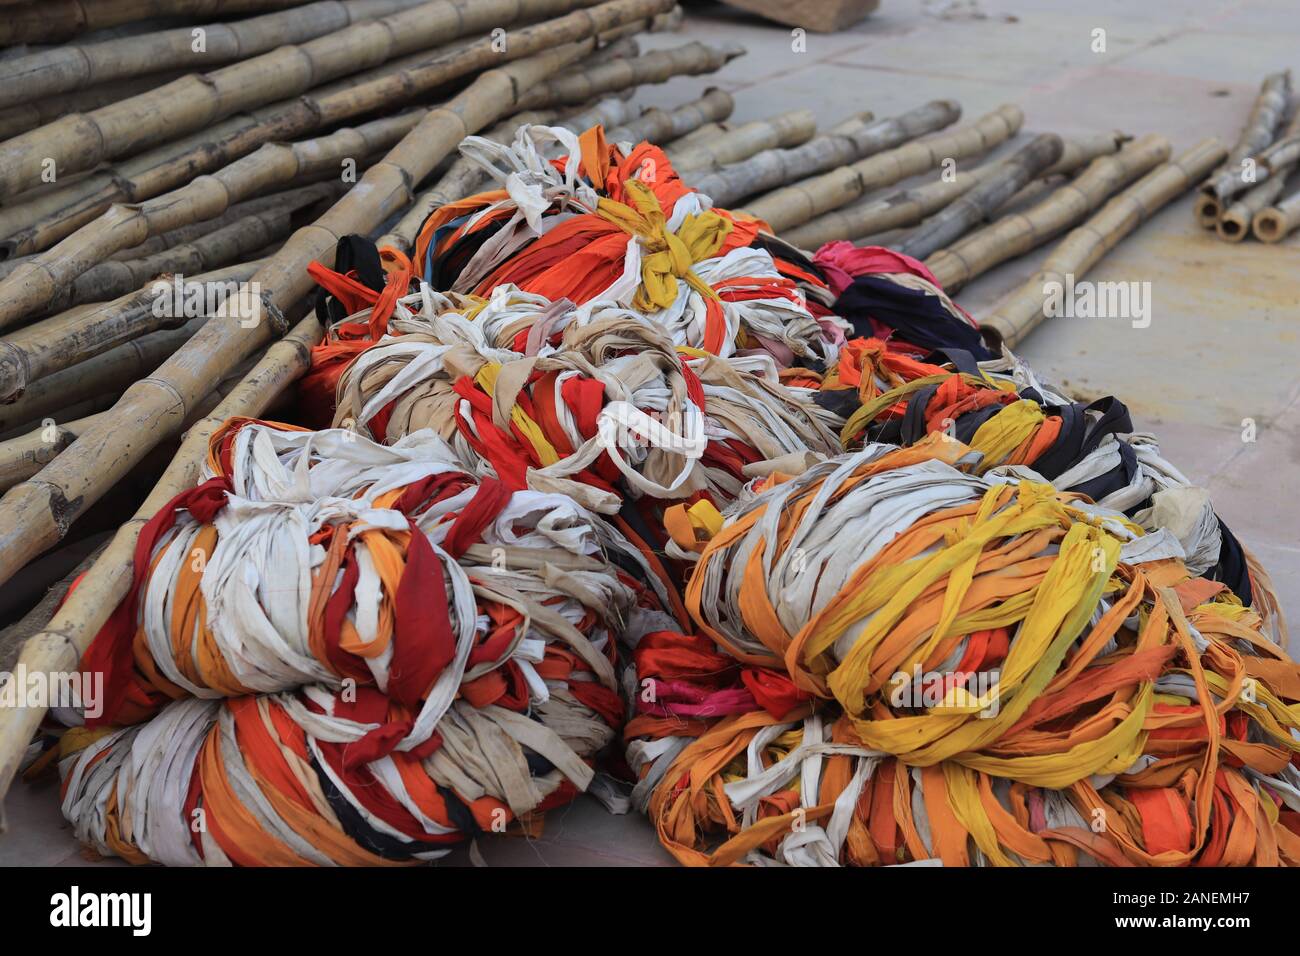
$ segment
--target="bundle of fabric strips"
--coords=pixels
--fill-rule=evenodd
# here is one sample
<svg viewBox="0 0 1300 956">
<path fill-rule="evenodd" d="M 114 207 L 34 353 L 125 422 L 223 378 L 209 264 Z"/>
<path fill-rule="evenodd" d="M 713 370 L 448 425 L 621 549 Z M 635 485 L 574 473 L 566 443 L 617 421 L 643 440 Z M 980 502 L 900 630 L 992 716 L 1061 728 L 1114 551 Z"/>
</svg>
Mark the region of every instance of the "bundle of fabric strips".
<svg viewBox="0 0 1300 956">
<path fill-rule="evenodd" d="M 602 300 L 632 308 L 663 330 L 673 342 L 722 356 L 757 350 L 769 352 L 782 367 L 829 361 L 844 338 L 844 325 L 826 307 L 832 297 L 819 271 L 795 249 L 772 238 L 758 220 L 714 207 L 710 198 L 684 185 L 661 150 L 649 143 L 608 145 L 599 126 L 578 136 L 562 128 L 523 125 L 510 146 L 473 136 L 462 142 L 461 153 L 480 165 L 501 187 L 442 206 L 431 214 L 418 235 L 411 272 L 437 288 L 483 295 L 505 284 L 555 300 L 565 298 L 580 306 Z M 559 157 L 546 159 L 558 147 Z"/>
<path fill-rule="evenodd" d="M 459 458 L 515 489 L 528 488 L 566 494 L 603 513 L 637 512 L 651 537 L 663 541 L 659 503 L 668 500 L 707 500 L 718 507 L 734 498 L 758 464 L 792 455 L 834 454 L 841 420 L 815 403 L 812 390 L 785 386 L 770 355 L 720 357 L 672 342 L 654 325 L 619 305 L 598 301 L 581 308 L 504 285 L 484 301 L 423 290 L 398 301 L 384 337 L 350 361 L 338 382 L 335 421 L 389 443 L 428 427 L 452 444 Z"/>
<path fill-rule="evenodd" d="M 341 429 L 315 432 L 264 422 L 232 420 L 213 436 L 205 481 L 168 504 L 143 530 L 136 554 L 134 587 L 89 649 L 83 667 L 107 675 L 103 712 L 66 732 L 59 743 L 64 812 L 83 842 L 104 854 L 175 864 L 374 864 L 428 861 L 478 831 L 498 831 L 572 798 L 592 781 L 595 755 L 614 739 L 624 717 L 616 670 L 616 637 L 664 630 L 677 622 L 661 611 L 667 593 L 636 547 L 570 498 L 508 488 L 497 480 L 475 478 L 441 439 L 424 429 L 386 447 Z"/>
<path fill-rule="evenodd" d="M 853 339 L 842 349 L 837 364 L 821 379 L 818 400 L 847 419 L 840 435 L 845 449 L 872 441 L 908 446 L 935 432 L 967 444 L 983 455 L 978 470 L 1050 481 L 1057 489 L 1085 494 L 1098 503 L 1125 513 L 1151 533 L 1145 540 L 1148 547 L 1179 549 L 1189 571 L 1226 583 L 1246 604 L 1256 606 L 1276 639 L 1286 640 L 1269 577 L 1216 514 L 1205 490 L 1196 486 L 1163 456 L 1156 436 L 1136 430 L 1124 403 L 1110 396 L 1088 402 L 1075 402 L 1039 381 L 1030 367 L 1009 352 L 996 359 L 977 361 L 971 353 L 952 348 L 920 360 L 896 349 L 885 340 Z"/>
<path fill-rule="evenodd" d="M 720 531 L 680 545 L 699 554 L 686 602 L 703 638 L 694 661 L 678 656 L 674 700 L 710 701 L 714 709 L 663 719 L 644 708 L 628 758 L 643 782 L 638 796 L 672 854 L 689 864 L 881 865 L 936 859 L 946 865 L 1300 865 L 1300 669 L 1262 631 L 1261 619 L 1222 584 L 1191 574 L 1181 558 L 1147 547 L 1143 530 L 1120 513 L 1035 481 L 980 472 L 980 453 L 936 434 L 905 450 L 875 443 L 789 478 L 774 474 L 729 509 Z"/>
</svg>

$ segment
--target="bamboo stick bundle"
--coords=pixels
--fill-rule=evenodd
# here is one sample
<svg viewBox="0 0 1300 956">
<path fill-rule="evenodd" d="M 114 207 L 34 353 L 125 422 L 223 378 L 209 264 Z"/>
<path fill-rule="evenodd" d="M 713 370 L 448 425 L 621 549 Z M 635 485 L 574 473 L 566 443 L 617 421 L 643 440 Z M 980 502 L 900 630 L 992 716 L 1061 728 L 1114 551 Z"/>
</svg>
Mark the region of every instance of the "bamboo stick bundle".
<svg viewBox="0 0 1300 956">
<path fill-rule="evenodd" d="M 135 543 L 145 523 L 182 490 L 193 486 L 213 431 L 235 416 L 260 417 L 286 387 L 310 367 L 310 349 L 321 340 L 321 325 L 313 316 L 303 319 L 287 335 L 270 346 L 244 378 L 208 413 L 188 428 L 179 449 L 154 488 L 129 521 L 124 523 L 43 629 L 24 643 L 17 659 L 31 673 L 74 669 L 82 654 L 131 584 Z M 44 717 L 45 709 L 37 707 L 0 708 L 0 807 L 19 766 L 27 745 Z M 46 468 L 54 467 L 83 439 L 103 428 L 93 424 Z M 0 812 L 0 833 L 4 821 Z"/>
<path fill-rule="evenodd" d="M 0 403 L 20 394 L 33 382 L 53 372 L 79 363 L 139 336 L 159 329 L 179 327 L 185 318 L 178 311 L 159 308 L 159 293 L 173 294 L 173 282 L 179 282 L 183 291 L 203 301 L 215 301 L 225 292 L 250 279 L 262 262 L 255 260 L 218 268 L 198 269 L 190 273 L 178 272 L 168 275 L 155 271 L 110 302 L 98 302 L 88 311 L 59 315 L 23 328 L 0 340 Z"/>
<path fill-rule="evenodd" d="M 858 240 L 867 237 L 873 241 L 862 243 L 891 245 L 902 238 L 907 228 L 916 225 L 998 171 L 1000 161 L 988 161 L 970 169 L 958 169 L 952 177 L 894 191 L 879 197 L 868 197 L 815 218 L 806 223 L 783 232 L 782 238 L 804 249 L 815 249 L 824 243 L 839 239 Z M 1097 157 L 1116 152 L 1129 138 L 1123 133 L 1115 132 L 1065 140 L 1061 159 L 1044 173 L 1044 178 L 1072 173 Z M 1008 207 L 1026 198 L 1026 187 L 1009 201 Z M 881 243 L 875 240 L 886 235 L 890 241 Z"/>
<path fill-rule="evenodd" d="M 1038 274 L 995 304 L 980 325 L 986 335 L 1013 348 L 1046 317 L 1048 288 L 1063 289 L 1084 275 L 1126 236 L 1161 208 L 1191 188 L 1223 161 L 1228 149 L 1216 138 L 1209 138 L 1197 144 L 1171 161 L 1161 164 L 1111 199 L 1081 226 L 1075 228 L 1050 251 Z"/>
<path fill-rule="evenodd" d="M 918 140 L 763 195 L 748 206 L 747 212 L 768 223 L 776 235 L 826 212 L 842 207 L 875 189 L 885 187 L 938 166 L 945 159 L 958 159 L 984 153 L 1015 135 L 1023 121 L 1023 112 L 1014 105 L 1003 105 L 974 123 Z"/>
<path fill-rule="evenodd" d="M 59 42 L 83 33 L 98 31 L 139 20 L 160 17 L 200 17 L 219 12 L 227 16 L 282 9 L 299 5 L 303 0 L 35 0 L 30 2 L 12 6 L 0 20 L 0 45 Z"/>
<path fill-rule="evenodd" d="M 1252 223 L 1252 231 L 1258 240 L 1268 243 L 1279 242 L 1300 226 L 1300 190 L 1296 190 L 1286 197 L 1257 213 Z"/>
<path fill-rule="evenodd" d="M 1272 143 L 1289 101 L 1291 92 L 1291 74 L 1288 70 L 1267 76 L 1263 82 L 1245 126 L 1223 165 L 1214 172 L 1201 187 L 1194 208 L 1196 219 L 1204 228 L 1215 228 L 1226 203 L 1232 196 L 1257 182 L 1258 169 L 1248 162 Z"/>
<path fill-rule="evenodd" d="M 149 238 L 195 222 L 211 220 L 225 212 L 231 205 L 320 172 L 334 173 L 345 159 L 364 156 L 398 141 L 415 127 L 424 112 L 419 110 L 375 120 L 354 128 L 345 127 L 327 135 L 290 144 L 269 143 L 209 176 L 195 178 L 188 185 L 139 204 L 111 206 L 105 213 L 47 251 L 36 256 L 0 281 L 0 297 L 10 296 L 9 301 L 0 301 L 0 329 L 39 312 L 45 302 L 57 301 L 60 289 L 116 252 L 137 246 Z"/>
<path fill-rule="evenodd" d="M 656 108 L 647 110 L 640 116 L 626 123 L 612 127 L 607 132 L 607 137 L 610 141 L 635 143 L 645 141 L 658 144 L 678 137 L 707 123 L 726 119 L 734 109 L 734 100 L 727 92 L 710 86 L 700 98 L 667 110 Z"/>
<path fill-rule="evenodd" d="M 816 116 L 810 109 L 798 109 L 783 112 L 764 120 L 749 122 L 728 130 L 723 137 L 715 140 L 669 151 L 668 157 L 679 174 L 709 170 L 742 161 L 764 150 L 797 146 L 810 140 L 816 133 Z"/>
<path fill-rule="evenodd" d="M 205 74 L 191 74 L 160 88 L 85 114 L 72 114 L 0 145 L 0 197 L 11 195 L 37 183 L 52 160 L 58 173 L 73 172 L 140 151 L 202 128 L 238 112 L 299 95 L 330 80 L 460 37 L 491 30 L 512 19 L 530 19 L 592 5 L 593 0 L 433 0 L 381 19 L 361 22 L 299 45 L 289 45 Z M 497 50 L 497 41 L 490 37 L 465 49 L 457 59 L 462 71 L 439 77 L 441 83 L 518 55 L 513 49 L 515 36 L 507 36 L 504 52 Z M 463 56 L 472 49 L 477 57 Z"/>
<path fill-rule="evenodd" d="M 1063 147 L 1062 139 L 1054 134 L 1040 134 L 999 164 L 998 171 L 970 190 L 910 232 L 897 248 L 901 253 L 922 259 L 953 242 L 980 223 L 985 221 L 1022 188 L 1041 175 L 1061 158 Z"/>
<path fill-rule="evenodd" d="M 1300 141 L 1300 100 L 1297 101 L 1292 117 L 1275 142 L 1266 147 L 1248 163 L 1235 168 L 1225 168 L 1212 177 L 1207 185 L 1203 185 L 1198 195 L 1195 209 L 1204 227 L 1216 229 L 1227 207 L 1241 194 L 1266 187 L 1278 169 L 1288 171 L 1293 168 Z M 1264 207 L 1256 201 L 1250 204 L 1254 211 Z"/>
<path fill-rule="evenodd" d="M 1164 137 L 1152 134 L 1126 145 L 1117 155 L 1096 158 L 1080 176 L 1058 188 L 1040 202 L 1024 211 L 1002 217 L 992 224 L 929 256 L 925 262 L 943 289 L 951 294 L 973 279 L 1006 260 L 1023 255 L 1077 224 L 1100 207 L 1105 200 L 1160 164 L 1167 162 L 1171 153 L 1170 142 Z"/>
<path fill-rule="evenodd" d="M 1281 147 L 1267 166 L 1268 175 L 1264 182 L 1236 198 L 1219 218 L 1216 228 L 1217 237 L 1230 242 L 1238 242 L 1244 239 L 1251 230 L 1252 224 L 1256 216 L 1274 204 L 1285 191 L 1287 178 L 1294 170 L 1300 157 L 1300 137 L 1292 140 L 1280 141 L 1269 150 Z M 1268 155 L 1268 150 L 1260 158 Z"/>
<path fill-rule="evenodd" d="M 270 13 L 233 23 L 215 22 L 199 27 L 181 27 L 82 45 L 64 45 L 0 63 L 0 108 L 85 87 L 169 70 L 190 70 L 197 59 L 207 67 L 250 58 L 285 44 L 300 44 L 365 20 L 381 18 L 420 4 L 425 0 L 320 0 L 295 9 Z M 203 30 L 204 48 L 197 53 L 194 46 L 197 31 Z"/>
<path fill-rule="evenodd" d="M 330 265 L 340 235 L 371 232 L 410 201 L 409 183 L 421 180 L 465 137 L 517 108 L 520 90 L 530 89 L 595 49 L 594 36 L 617 25 L 667 10 L 672 0 L 613 0 L 539 27 L 544 53 L 483 73 L 447 104 L 435 109 L 314 224 L 301 229 L 253 276 L 248 288 L 261 296 L 241 302 L 234 315 L 210 319 L 190 341 L 150 376 L 129 387 L 115 407 L 112 429 L 90 429 L 35 478 L 14 487 L 0 501 L 0 582 L 8 579 L 25 561 L 60 539 L 71 521 L 97 499 L 149 449 L 175 431 L 191 405 L 220 378 L 284 327 L 283 311 L 310 292 L 312 281 L 305 267 L 314 259 Z M 575 19 L 585 25 L 586 39 L 567 43 Z M 6 765 L 0 763 L 0 778 L 7 780 Z"/>
<path fill-rule="evenodd" d="M 68 201 L 56 212 L 35 220 L 24 211 L 0 209 L 0 233 L 10 236 L 0 247 L 11 256 L 43 251 L 102 213 L 116 200 L 139 202 L 189 182 L 194 176 L 225 166 L 269 141 L 290 139 L 414 98 L 469 72 L 538 50 L 537 25 L 505 35 L 506 53 L 495 53 L 491 41 L 460 46 L 432 55 L 426 52 L 393 61 L 375 71 L 322 87 L 319 91 L 227 119 L 210 130 L 196 133 L 99 173 L 90 182 L 60 191 Z M 591 97 L 571 96 L 576 87 L 602 90 L 627 88 L 629 74 L 641 82 L 660 82 L 679 73 L 712 72 L 729 59 L 711 48 L 689 43 L 684 47 L 597 66 L 570 77 L 553 92 L 548 85 L 529 92 L 529 107 L 546 105 L 548 96 L 565 103 L 580 103 Z"/>
<path fill-rule="evenodd" d="M 950 125 L 960 117 L 960 107 L 954 101 L 933 101 L 898 116 L 873 121 L 870 114 L 862 114 L 796 147 L 763 151 L 745 160 L 702 175 L 690 177 L 692 184 L 722 207 L 732 207 L 747 196 L 768 191 L 863 159 Z"/>
<path fill-rule="evenodd" d="M 0 434 L 6 434 L 52 417 L 66 419 L 80 415 L 68 416 L 60 411 L 106 396 L 120 396 L 128 387 L 153 371 L 195 334 L 202 322 L 190 319 L 174 328 L 165 328 L 131 339 L 74 365 L 29 382 L 21 397 L 6 404 L 0 403 Z"/>
</svg>

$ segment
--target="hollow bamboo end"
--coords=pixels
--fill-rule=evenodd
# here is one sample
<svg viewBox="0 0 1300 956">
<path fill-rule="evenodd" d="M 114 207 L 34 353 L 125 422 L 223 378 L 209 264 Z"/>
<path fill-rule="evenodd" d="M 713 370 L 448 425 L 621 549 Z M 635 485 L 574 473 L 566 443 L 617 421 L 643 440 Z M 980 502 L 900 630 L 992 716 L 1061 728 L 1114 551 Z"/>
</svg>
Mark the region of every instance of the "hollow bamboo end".
<svg viewBox="0 0 1300 956">
<path fill-rule="evenodd" d="M 1194 208 L 1194 213 L 1198 222 L 1204 229 L 1216 229 L 1222 210 L 1221 205 L 1216 197 L 1203 193 L 1197 196 Z"/>
<path fill-rule="evenodd" d="M 1277 243 L 1285 236 L 1285 226 L 1284 217 L 1273 209 L 1265 209 L 1255 215 L 1252 225 L 1252 231 L 1258 240 L 1267 243 Z"/>
<path fill-rule="evenodd" d="M 1231 210 L 1219 218 L 1215 227 L 1218 237 L 1225 241 L 1234 243 L 1242 241 L 1250 233 L 1250 225 L 1245 216 L 1238 212 Z"/>
</svg>

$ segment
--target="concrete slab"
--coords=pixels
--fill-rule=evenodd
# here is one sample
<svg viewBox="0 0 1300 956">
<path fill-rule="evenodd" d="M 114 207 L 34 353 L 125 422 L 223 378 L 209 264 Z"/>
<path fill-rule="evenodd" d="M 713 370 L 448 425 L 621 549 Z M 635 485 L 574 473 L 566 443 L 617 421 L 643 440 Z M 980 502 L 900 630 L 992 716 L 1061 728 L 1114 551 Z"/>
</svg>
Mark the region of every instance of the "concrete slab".
<svg viewBox="0 0 1300 956">
<path fill-rule="evenodd" d="M 668 47 L 690 40 L 741 43 L 750 53 L 710 78 L 680 78 L 637 94 L 642 105 L 671 106 L 696 97 L 704 85 L 715 84 L 735 94 L 737 121 L 761 119 L 783 109 L 810 107 L 824 126 L 865 108 L 884 116 L 935 98 L 959 99 L 968 119 L 1009 100 L 1026 109 L 1026 132 L 1123 129 L 1134 134 L 1164 132 L 1179 150 L 1209 135 L 1234 140 L 1263 74 L 1290 66 L 1300 71 L 1300 20 L 1291 0 L 1091 0 L 1085 13 L 1054 0 L 989 0 L 979 5 L 985 19 L 941 19 L 944 2 L 884 0 L 878 14 L 836 35 L 808 34 L 806 52 L 794 52 L 790 30 L 728 8 L 691 5 L 683 33 L 642 38 L 643 48 Z M 1187 196 L 1154 218 L 1098 265 L 1090 279 L 1150 281 L 1155 309 L 1150 327 L 1138 330 L 1125 323 L 1080 320 L 1047 322 L 1019 350 L 1045 375 L 1085 395 L 1116 394 L 1131 406 L 1139 426 L 1160 435 L 1166 456 L 1193 480 L 1209 486 L 1221 515 L 1266 565 L 1291 617 L 1300 620 L 1300 509 L 1289 494 L 1300 475 L 1300 236 L 1279 247 L 1221 244 L 1194 227 Z M 541 839 L 497 838 L 478 841 L 488 865 L 663 865 L 671 862 L 646 819 L 611 815 L 585 797 L 550 816 Z M 0 840 L 0 865 L 85 863 L 58 811 L 57 787 L 17 784 L 6 805 L 10 832 Z M 1042 250 L 989 272 L 959 295 L 976 315 L 1033 273 L 1044 255 Z M 1107 52 L 1091 51 L 1092 29 L 1107 29 Z M 1256 424 L 1255 442 L 1242 441 L 1242 420 Z M 448 866 L 469 863 L 466 849 L 447 858 Z"/>
</svg>

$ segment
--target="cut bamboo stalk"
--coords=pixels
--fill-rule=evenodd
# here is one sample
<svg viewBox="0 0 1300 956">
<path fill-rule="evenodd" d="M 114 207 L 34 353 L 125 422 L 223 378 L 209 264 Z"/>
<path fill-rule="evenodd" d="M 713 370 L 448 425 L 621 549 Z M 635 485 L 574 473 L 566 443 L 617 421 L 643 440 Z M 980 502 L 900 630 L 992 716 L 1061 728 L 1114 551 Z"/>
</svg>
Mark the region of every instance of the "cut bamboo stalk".
<svg viewBox="0 0 1300 956">
<path fill-rule="evenodd" d="M 561 123 L 565 128 L 583 130 L 595 125 L 618 126 L 635 120 L 642 112 L 640 107 L 616 96 L 610 96 L 576 111 L 566 113 L 554 110 L 528 110 L 516 115 L 522 117 L 533 115 L 554 115 L 556 123 Z M 493 129 L 495 134 L 504 137 L 496 141 L 504 143 L 510 142 L 521 123 L 515 121 L 513 117 Z"/>
<path fill-rule="evenodd" d="M 252 261 L 255 253 L 287 237 L 292 230 L 293 214 L 288 209 L 260 213 L 240 219 L 199 239 L 138 259 L 105 261 L 86 271 L 50 300 L 49 311 L 55 312 L 78 304 L 111 300 L 138 289 L 155 277 L 173 273 L 185 276 L 198 276 L 234 263 Z"/>
<path fill-rule="evenodd" d="M 734 109 L 734 101 L 730 94 L 711 86 L 696 100 L 668 109 L 653 108 L 627 123 L 607 129 L 607 137 L 610 141 L 638 143 L 644 141 L 659 144 L 678 137 L 707 123 L 726 119 Z"/>
<path fill-rule="evenodd" d="M 109 261 L 128 261 L 146 258 L 199 240 L 242 219 L 267 213 L 286 213 L 298 215 L 323 203 L 332 204 L 350 185 L 341 181 L 336 171 L 331 171 L 327 180 L 261 196 L 232 205 L 225 213 L 211 219 L 177 228 L 152 237 L 142 243 L 114 254 Z"/>
<path fill-rule="evenodd" d="M 140 20 L 159 17 L 200 17 L 219 12 L 227 16 L 288 8 L 300 4 L 303 0 L 39 0 L 11 7 L 0 20 L 0 45 L 59 42 L 83 33 L 92 32 Z"/>
<path fill-rule="evenodd" d="M 233 367 L 283 329 L 283 311 L 307 295 L 313 283 L 305 267 L 314 259 L 330 265 L 338 238 L 349 233 L 368 234 L 411 201 L 409 183 L 421 180 L 468 135 L 516 109 L 520 90 L 528 89 L 595 49 L 594 35 L 634 19 L 645 18 L 670 7 L 672 0 L 615 0 L 537 27 L 545 53 L 486 72 L 445 105 L 433 110 L 315 224 L 300 229 L 255 275 L 248 285 L 261 299 L 237 303 L 236 315 L 210 318 L 198 333 L 150 376 L 129 387 L 115 407 L 112 429 L 90 429 L 33 479 L 13 487 L 0 501 L 0 584 L 25 562 L 60 539 L 71 522 L 155 445 L 177 429 L 190 406 Z M 0 761 L 0 780 L 7 780 L 8 765 Z M 584 41 L 563 43 L 577 32 Z"/>
<path fill-rule="evenodd" d="M 1014 105 L 1003 105 L 974 123 L 915 141 L 763 195 L 748 206 L 748 212 L 769 224 L 776 234 L 852 202 L 870 191 L 890 185 L 938 166 L 946 159 L 955 160 L 984 153 L 1015 135 L 1023 121 L 1023 112 Z"/>
<path fill-rule="evenodd" d="M 29 639 L 46 627 L 61 604 L 76 578 L 90 567 L 107 545 L 110 533 L 103 532 L 104 540 L 97 546 L 75 567 L 49 589 L 36 605 L 21 618 L 0 631 L 0 672 L 11 671 L 22 645 Z M 0 487 L 5 479 L 5 454 L 0 451 Z M 80 543 L 69 547 L 82 547 Z"/>
<path fill-rule="evenodd" d="M 0 197 L 11 195 L 40 182 L 51 161 L 59 175 L 90 168 L 104 161 L 135 153 L 207 126 L 238 112 L 299 95 L 331 79 L 463 36 L 491 30 L 516 17 L 531 19 L 591 5 L 593 0 L 434 0 L 387 17 L 355 24 L 303 44 L 282 46 L 272 51 L 205 74 L 191 74 L 165 86 L 85 114 L 73 114 L 0 145 Z M 438 79 L 440 83 L 499 62 L 503 56 L 514 56 L 512 36 L 507 36 L 504 53 L 492 37 L 465 49 L 458 59 L 467 69 Z M 462 55 L 471 49 L 479 53 L 475 58 Z"/>
<path fill-rule="evenodd" d="M 1014 347 L 1046 317 L 1049 288 L 1063 289 L 1084 276 L 1107 252 L 1162 207 L 1191 188 L 1224 160 L 1228 150 L 1217 138 L 1210 138 L 1199 143 L 1172 161 L 1160 165 L 1112 199 L 1081 226 L 1074 229 L 1052 249 L 1038 274 L 995 304 L 981 323 L 981 328 L 992 341 Z"/>
<path fill-rule="evenodd" d="M 999 161 L 988 161 L 972 169 L 958 168 L 953 177 L 891 192 L 879 197 L 869 197 L 818 217 L 806 223 L 783 232 L 782 237 L 803 249 L 815 249 L 824 243 L 839 239 L 856 240 L 888 234 L 891 243 L 903 237 L 908 227 L 916 225 L 998 171 Z M 1115 152 L 1130 137 L 1118 132 L 1066 140 L 1061 160 L 1043 174 L 1047 177 L 1072 173 L 1097 157 Z M 1009 207 L 1027 198 L 1027 187 L 1007 202 Z"/>
<path fill-rule="evenodd" d="M 1256 214 L 1252 224 L 1252 230 L 1258 240 L 1268 243 L 1279 242 L 1300 226 L 1300 189 Z"/>
<path fill-rule="evenodd" d="M 950 125 L 960 117 L 960 107 L 954 101 L 933 101 L 899 116 L 871 121 L 871 114 L 863 114 L 796 147 L 765 150 L 745 160 L 711 172 L 687 177 L 692 186 L 712 198 L 718 206 L 728 208 L 751 195 L 768 191 L 835 168 L 848 165 Z"/>
<path fill-rule="evenodd" d="M 126 80 L 103 84 L 70 93 L 55 95 L 9 107 L 0 110 L 0 142 L 44 125 L 71 113 L 90 111 L 162 86 L 175 80 L 181 75 L 173 71 L 147 75 Z"/>
<path fill-rule="evenodd" d="M 666 150 L 678 153 L 712 141 L 726 134 L 729 125 L 725 123 L 709 123 L 676 139 L 664 144 Z"/>
<path fill-rule="evenodd" d="M 30 382 L 20 398 L 7 404 L 0 404 L 0 433 L 7 433 L 47 418 L 59 418 L 60 410 L 111 394 L 119 396 L 133 384 L 153 371 L 195 334 L 202 322 L 191 320 L 175 328 L 163 329 L 132 339 L 70 367 Z"/>
<path fill-rule="evenodd" d="M 1026 253 L 1081 222 L 1112 195 L 1169 158 L 1172 148 L 1165 137 L 1152 134 L 1125 146 L 1117 155 L 1096 158 L 1078 178 L 1062 185 L 1041 201 L 1025 211 L 1006 216 L 926 259 L 925 264 L 938 280 L 941 287 L 951 294 L 976 277 L 1003 262 Z"/>
<path fill-rule="evenodd" d="M 1063 150 L 1063 141 L 1056 134 L 1040 134 L 999 164 L 999 170 L 911 231 L 898 247 L 898 251 L 920 260 L 955 241 L 979 224 L 985 221 L 1022 188 L 1060 160 Z"/>
<path fill-rule="evenodd" d="M 245 377 L 212 411 L 189 427 L 179 449 L 154 488 L 130 520 L 121 527 L 44 629 L 24 643 L 17 660 L 30 673 L 74 670 L 86 648 L 131 585 L 135 545 L 143 525 L 181 491 L 194 486 L 213 431 L 235 416 L 257 417 L 264 413 L 282 392 L 310 366 L 310 349 L 321 340 L 322 328 L 314 316 L 304 319 L 282 339 L 272 344 Z M 0 808 L 28 744 L 46 713 L 43 707 L 0 708 Z M 101 430 L 103 425 L 93 424 L 44 470 L 52 469 L 88 435 Z M 0 833 L 6 829 L 0 810 Z"/>
<path fill-rule="evenodd" d="M 525 110 L 547 106 L 557 107 L 585 103 L 613 91 L 660 83 L 681 75 L 696 75 L 715 72 L 733 59 L 746 53 L 744 48 L 736 45 L 715 46 L 692 41 L 674 48 L 656 50 L 635 58 L 621 59 L 598 65 L 586 71 L 576 71 L 552 78 L 521 95 L 520 104 Z"/>
<path fill-rule="evenodd" d="M 596 51 L 584 61 L 587 65 L 592 66 L 618 59 L 635 57 L 641 54 L 640 46 L 635 36 L 626 36 L 610 42 Z M 634 30 L 637 25 L 633 25 Z"/>
<path fill-rule="evenodd" d="M 416 126 L 424 111 L 412 111 L 292 144 L 267 144 L 212 175 L 195 178 L 186 186 L 139 204 L 111 206 L 103 215 L 0 280 L 0 328 L 5 328 L 22 318 L 38 313 L 45 303 L 56 300 L 62 288 L 118 251 L 137 246 L 151 237 L 197 222 L 214 219 L 234 204 L 317 173 L 338 171 L 343 160 L 364 156 L 398 141 Z"/>
<path fill-rule="evenodd" d="M 26 327 L 0 340 L 0 402 L 12 401 L 32 383 L 60 369 L 65 369 L 147 333 L 184 324 L 185 318 L 179 311 L 158 308 L 160 281 L 164 292 L 171 294 L 173 281 L 193 284 L 182 288 L 210 302 L 223 291 L 235 291 L 238 284 L 248 281 L 261 265 L 260 260 L 206 271 L 198 269 L 188 275 L 165 276 L 140 289 L 143 280 L 130 292 L 87 311 L 60 315 Z"/>
<path fill-rule="evenodd" d="M 415 54 L 323 87 L 316 92 L 257 109 L 248 115 L 231 117 L 210 130 L 189 135 L 178 144 L 168 144 L 93 177 L 90 183 L 66 191 L 68 202 L 58 211 L 35 222 L 26 215 L 0 210 L 0 233 L 10 236 L 0 247 L 11 255 L 23 255 L 47 249 L 105 211 L 116 200 L 140 202 L 187 183 L 197 175 L 225 166 L 267 142 L 293 140 L 321 127 L 328 127 L 427 94 L 458 76 L 536 51 L 541 24 L 504 35 L 505 52 L 496 52 L 495 40 L 462 45 L 443 52 Z M 528 108 L 548 105 L 548 95 L 557 102 L 580 103 L 591 97 L 560 98 L 577 87 L 605 90 L 626 88 L 628 75 L 642 78 L 639 82 L 660 82 L 679 73 L 715 71 L 728 57 L 690 43 L 681 48 L 577 71 L 555 92 L 547 85 L 529 92 Z"/>
<path fill-rule="evenodd" d="M 90 415 L 65 421 L 61 417 L 13 438 L 0 442 L 0 492 L 32 477 L 74 441 L 78 436 L 92 427 L 106 427 L 110 425 L 109 412 L 97 412 Z M 188 427 L 207 414 L 239 383 L 239 376 L 224 381 L 201 401 L 183 427 Z"/>
<path fill-rule="evenodd" d="M 417 5 L 425 0 L 322 0 L 286 11 L 281 11 L 230 23 L 217 22 L 195 27 L 188 26 L 82 45 L 64 45 L 0 63 L 0 108 L 86 87 L 168 70 L 192 70 L 196 62 L 208 67 L 253 57 L 285 44 L 300 44 L 366 20 L 385 17 Z M 196 31 L 202 31 L 203 50 L 195 51 Z"/>
<path fill-rule="evenodd" d="M 768 149 L 793 147 L 809 141 L 816 133 L 816 116 L 810 109 L 798 109 L 783 112 L 764 120 L 749 122 L 728 130 L 723 136 L 715 140 L 686 147 L 669 150 L 667 154 L 674 168 L 680 175 L 686 172 L 703 172 L 739 162 Z"/>
<path fill-rule="evenodd" d="M 1257 164 L 1248 163 L 1273 142 L 1278 127 L 1287 108 L 1291 90 L 1291 75 L 1289 70 L 1267 76 L 1254 103 L 1246 124 L 1223 165 L 1213 173 L 1201 187 L 1195 210 L 1196 219 L 1204 228 L 1215 228 L 1228 199 L 1259 181 Z"/>
</svg>

